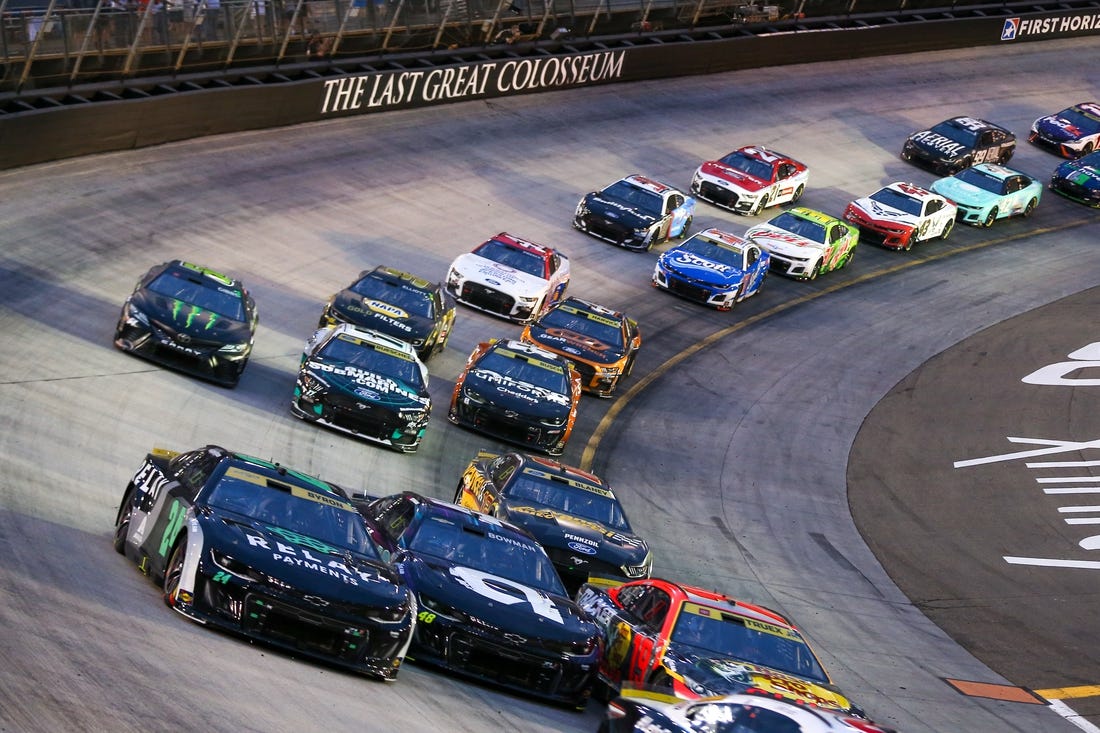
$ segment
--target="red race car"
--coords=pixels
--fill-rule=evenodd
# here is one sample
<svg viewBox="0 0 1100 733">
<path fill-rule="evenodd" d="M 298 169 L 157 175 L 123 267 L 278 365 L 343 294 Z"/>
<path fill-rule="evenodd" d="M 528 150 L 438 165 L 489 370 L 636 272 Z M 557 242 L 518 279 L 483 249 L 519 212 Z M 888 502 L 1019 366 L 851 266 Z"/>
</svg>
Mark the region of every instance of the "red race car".
<svg viewBox="0 0 1100 733">
<path fill-rule="evenodd" d="M 624 686 L 642 687 L 687 699 L 760 691 L 821 707 L 862 714 L 834 685 L 798 629 L 780 613 L 717 593 L 660 579 L 643 579 L 608 588 L 602 584 L 586 583 L 577 594 L 578 604 L 595 619 L 604 638 L 605 651 L 597 678 L 607 693 L 615 693 Z"/>
<path fill-rule="evenodd" d="M 736 150 L 717 160 L 706 161 L 696 170 L 691 183 L 691 191 L 698 197 L 739 214 L 755 215 L 767 207 L 783 203 L 794 203 L 800 199 L 808 182 L 808 170 L 806 165 L 782 154 L 759 146 L 748 146 Z"/>
</svg>

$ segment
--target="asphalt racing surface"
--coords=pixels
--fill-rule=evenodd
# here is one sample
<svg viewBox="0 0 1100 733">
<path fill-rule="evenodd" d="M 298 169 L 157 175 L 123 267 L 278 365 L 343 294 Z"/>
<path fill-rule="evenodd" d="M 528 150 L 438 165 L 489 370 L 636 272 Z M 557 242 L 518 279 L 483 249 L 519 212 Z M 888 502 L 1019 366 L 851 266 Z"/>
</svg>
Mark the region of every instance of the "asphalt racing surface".
<svg viewBox="0 0 1100 733">
<path fill-rule="evenodd" d="M 812 177 L 802 204 L 834 214 L 890 180 L 933 181 L 896 157 L 905 134 L 959 113 L 992 119 L 1023 137 L 1034 118 L 1100 95 L 1094 40 L 1083 39 L 743 72 L 480 102 L 222 137 L 0 172 L 0 426 L 0 730 L 419 731 L 595 731 L 603 711 L 593 702 L 582 715 L 409 664 L 393 684 L 378 683 L 204 629 L 167 609 L 152 583 L 111 548 L 112 525 L 122 491 L 147 450 L 217 443 L 376 493 L 409 489 L 447 498 L 476 450 L 501 445 L 446 423 L 446 403 L 466 355 L 480 339 L 519 334 L 518 327 L 462 307 L 448 350 L 429 363 L 436 409 L 421 452 L 406 457 L 300 422 L 288 414 L 298 356 L 328 296 L 376 263 L 442 279 L 451 260 L 500 230 L 555 245 L 571 256 L 573 293 L 624 310 L 642 324 L 644 347 L 620 400 L 584 399 L 566 461 L 590 466 L 616 486 L 637 529 L 650 538 L 659 575 L 716 588 L 782 610 L 802 627 L 843 689 L 877 719 L 906 733 L 1072 733 L 1100 723 L 1099 698 L 1083 696 L 1099 679 L 1095 569 L 1020 563 L 1037 559 L 1095 562 L 1088 520 L 1099 513 L 1087 495 L 1045 491 L 1088 487 L 1089 448 L 1064 445 L 1095 440 L 1095 385 L 1021 383 L 1037 371 L 1050 382 L 1062 362 L 1099 362 L 1094 325 L 1100 273 L 1100 213 L 1047 193 L 1031 219 L 1000 222 L 988 231 L 959 226 L 950 239 L 896 253 L 861 244 L 851 267 L 804 284 L 771 277 L 761 294 L 722 315 L 650 288 L 654 254 L 627 253 L 570 229 L 570 216 L 582 194 L 637 171 L 685 188 L 697 163 L 745 144 L 766 144 L 809 164 Z M 122 301 L 150 264 L 181 256 L 241 277 L 258 301 L 261 322 L 252 361 L 235 391 L 208 385 L 117 352 L 110 343 Z M 1059 160 L 1022 142 L 1011 165 L 1045 181 Z M 718 225 L 737 233 L 766 217 L 738 217 L 700 203 L 693 230 Z M 967 463 L 1046 447 L 1050 456 Z"/>
</svg>

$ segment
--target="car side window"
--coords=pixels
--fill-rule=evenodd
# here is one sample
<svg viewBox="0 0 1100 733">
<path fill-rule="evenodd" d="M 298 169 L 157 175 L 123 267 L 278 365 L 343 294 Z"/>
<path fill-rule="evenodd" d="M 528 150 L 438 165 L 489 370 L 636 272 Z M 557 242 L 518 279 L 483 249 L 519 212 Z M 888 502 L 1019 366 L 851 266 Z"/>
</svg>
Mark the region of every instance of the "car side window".
<svg viewBox="0 0 1100 733">
<path fill-rule="evenodd" d="M 835 243 L 839 241 L 843 236 L 843 232 L 842 227 L 838 226 L 833 226 L 830 230 L 828 239 L 830 243 Z"/>
<path fill-rule="evenodd" d="M 755 264 L 759 258 L 759 250 L 753 247 L 752 247 L 747 250 L 746 255 L 746 262 L 748 266 Z"/>
<path fill-rule="evenodd" d="M 169 471 L 190 496 L 194 497 L 204 485 L 217 465 L 221 456 L 203 449 L 182 454 L 172 461 Z"/>
<path fill-rule="evenodd" d="M 549 268 L 549 274 L 553 274 L 557 272 L 560 266 L 561 262 L 559 254 L 557 252 L 553 252 L 549 258 L 548 264 Z"/>
<path fill-rule="evenodd" d="M 684 201 L 684 197 L 678 194 L 671 195 L 668 201 L 666 213 L 670 213 L 683 205 Z"/>
<path fill-rule="evenodd" d="M 403 498 L 398 498 L 391 504 L 383 509 L 378 515 L 378 523 L 385 532 L 392 538 L 403 544 L 401 536 L 408 527 L 412 520 L 415 513 L 415 506 L 409 501 Z"/>
<path fill-rule="evenodd" d="M 930 215 L 939 211 L 943 206 L 943 201 L 938 199 L 933 199 L 928 201 L 926 205 L 925 212 L 926 215 Z"/>
<path fill-rule="evenodd" d="M 518 461 L 514 456 L 508 455 L 504 455 L 495 460 L 491 468 L 491 478 L 498 490 L 507 482 L 515 472 L 518 465 Z"/>
<path fill-rule="evenodd" d="M 658 629 L 662 626 L 663 622 L 669 611 L 671 604 L 669 595 L 662 589 L 650 586 L 646 591 L 637 601 L 634 605 L 633 614 L 644 624 L 653 629 Z"/>
</svg>

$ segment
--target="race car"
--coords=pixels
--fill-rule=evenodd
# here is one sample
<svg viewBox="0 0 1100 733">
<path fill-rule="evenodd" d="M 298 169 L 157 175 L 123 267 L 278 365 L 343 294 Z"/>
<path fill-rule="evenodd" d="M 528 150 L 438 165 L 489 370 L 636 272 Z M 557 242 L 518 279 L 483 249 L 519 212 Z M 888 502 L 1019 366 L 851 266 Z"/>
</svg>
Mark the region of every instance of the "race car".
<svg viewBox="0 0 1100 733">
<path fill-rule="evenodd" d="M 754 226 L 747 231 L 745 237 L 770 253 L 770 270 L 801 280 L 814 280 L 818 274 L 844 268 L 853 259 L 859 239 L 859 231 L 857 227 L 818 211 L 802 207 L 795 207 L 776 216 L 765 223 Z"/>
<path fill-rule="evenodd" d="M 593 236 L 625 248 L 637 251 L 648 251 L 656 244 L 686 236 L 694 215 L 695 200 L 675 188 L 645 176 L 635 174 L 619 180 L 601 190 L 586 194 L 577 205 L 573 219 L 574 227 Z"/>
<path fill-rule="evenodd" d="M 360 510 L 388 545 L 393 561 L 416 595 L 420 613 L 408 658 L 474 678 L 582 709 L 589 698 L 601 650 L 598 630 L 590 618 L 569 598 L 545 550 L 522 529 L 494 517 L 406 491 L 360 504 Z"/>
<path fill-rule="evenodd" d="M 418 357 L 424 362 L 445 348 L 455 321 L 455 301 L 440 285 L 393 268 L 379 266 L 372 270 L 361 272 L 355 282 L 332 296 L 324 308 L 318 324 L 319 328 L 346 322 L 383 333 L 407 342 L 416 348 Z"/>
<path fill-rule="evenodd" d="M 678 246 L 660 255 L 651 278 L 654 286 L 693 301 L 711 306 L 720 311 L 729 311 L 739 302 L 758 293 L 762 288 L 770 265 L 770 255 L 758 245 L 733 234 L 711 228 L 696 234 Z"/>
<path fill-rule="evenodd" d="M 1070 199 L 1095 208 L 1100 208 L 1100 150 L 1073 161 L 1068 161 L 1059 165 L 1052 176 L 1049 186 L 1055 192 Z"/>
<path fill-rule="evenodd" d="M 595 583 L 584 584 L 576 596 L 580 606 L 595 619 L 604 637 L 605 653 L 600 664 L 598 684 L 612 693 L 630 685 L 646 687 L 687 700 L 744 692 L 754 688 L 804 703 L 844 711 L 859 711 L 834 685 L 798 629 L 787 619 L 774 611 L 718 593 L 653 577 L 610 587 Z"/>
<path fill-rule="evenodd" d="M 305 344 L 290 410 L 296 417 L 383 444 L 404 453 L 411 453 L 417 450 L 428 426 L 432 406 L 428 386 L 428 371 L 410 344 L 378 332 L 343 323 L 318 330 Z"/>
<path fill-rule="evenodd" d="M 739 214 L 756 215 L 765 208 L 779 204 L 797 202 L 803 194 L 808 181 L 808 169 L 806 165 L 783 154 L 758 146 L 747 146 L 734 151 L 717 160 L 704 162 L 694 173 L 690 189 L 699 198 Z"/>
<path fill-rule="evenodd" d="M 567 256 L 555 249 L 502 232 L 481 244 L 470 253 L 461 255 L 451 263 L 444 286 L 458 301 L 470 307 L 520 323 L 528 323 L 562 298 L 570 281 L 570 264 Z"/>
<path fill-rule="evenodd" d="M 641 344 L 641 335 L 637 322 L 616 311 L 579 298 L 571 297 L 559 303 L 526 327 L 521 335 L 521 340 L 561 355 L 570 360 L 581 375 L 583 390 L 601 397 L 612 397 L 621 379 L 630 375 Z"/>
<path fill-rule="evenodd" d="M 649 578 L 653 559 L 647 543 L 635 533 L 616 495 L 604 481 L 592 473 L 551 460 L 517 452 L 498 454 L 482 451 L 466 466 L 456 490 L 455 503 L 510 521 L 530 533 L 547 551 L 568 591 L 573 593 L 592 578 L 634 579 Z"/>
<path fill-rule="evenodd" d="M 1057 113 L 1039 118 L 1031 125 L 1028 141 L 1044 149 L 1066 158 L 1075 159 L 1086 155 L 1100 148 L 1100 102 L 1084 102 L 1065 109 Z"/>
<path fill-rule="evenodd" d="M 119 349 L 171 368 L 230 387 L 236 386 L 246 366 L 253 346 L 258 317 L 255 301 L 239 280 L 202 266 L 178 260 L 173 260 L 153 267 L 142 277 L 124 303 L 114 336 L 114 345 Z"/>
<path fill-rule="evenodd" d="M 968 224 L 990 227 L 996 219 L 1017 215 L 1029 217 L 1039 202 L 1043 189 L 1042 183 L 1018 171 L 995 164 L 979 164 L 963 170 L 953 176 L 938 179 L 930 186 L 930 190 L 944 196 L 958 207 L 957 219 Z"/>
<path fill-rule="evenodd" d="M 163 587 L 165 601 L 172 609 L 202 624 L 228 631 L 301 655 L 389 680 L 395 679 L 412 638 L 417 610 L 415 598 L 399 574 L 387 563 L 357 509 L 340 487 L 274 463 L 210 445 L 183 453 L 157 449 L 148 454 L 124 491 L 114 527 L 114 547 Z"/>
<path fill-rule="evenodd" d="M 581 377 L 568 360 L 544 349 L 518 340 L 493 340 L 476 345 L 454 386 L 449 414 L 450 422 L 479 431 L 502 440 L 526 446 L 555 456 L 563 453 L 573 428 L 581 392 Z"/>
<path fill-rule="evenodd" d="M 907 138 L 901 152 L 901 159 L 932 169 L 938 175 L 950 175 L 976 163 L 991 162 L 1006 164 L 1015 152 L 1016 140 L 1015 134 L 1000 126 L 987 121 L 970 117 L 961 116 L 945 120 L 926 130 L 914 133 Z"/>
<path fill-rule="evenodd" d="M 603 733 L 897 733 L 894 729 L 888 728 L 862 717 L 792 702 L 753 690 L 743 694 L 736 694 L 696 701 L 684 701 L 674 697 L 637 689 L 624 690 L 620 696 L 609 702 L 604 720 L 599 729 Z"/>
<path fill-rule="evenodd" d="M 942 196 L 911 183 L 895 182 L 884 187 L 867 197 L 858 199 L 848 204 L 843 218 L 859 228 L 862 241 L 872 241 L 890 249 L 908 251 L 915 243 L 936 237 L 947 239 L 953 229 L 958 209 L 956 205 Z"/>
</svg>

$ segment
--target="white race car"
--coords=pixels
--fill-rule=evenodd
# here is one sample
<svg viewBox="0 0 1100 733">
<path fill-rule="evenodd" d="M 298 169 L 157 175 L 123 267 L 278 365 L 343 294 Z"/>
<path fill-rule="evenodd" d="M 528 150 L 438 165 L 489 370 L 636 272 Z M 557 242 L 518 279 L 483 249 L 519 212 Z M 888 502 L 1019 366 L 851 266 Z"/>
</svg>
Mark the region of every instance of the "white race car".
<svg viewBox="0 0 1100 733">
<path fill-rule="evenodd" d="M 755 215 L 767 207 L 782 203 L 794 203 L 800 199 L 808 182 L 808 170 L 806 165 L 775 151 L 768 150 L 760 146 L 747 146 L 734 151 L 719 159 L 705 162 L 695 171 L 690 190 L 698 197 L 739 214 Z"/>
<path fill-rule="evenodd" d="M 867 197 L 858 199 L 848 205 L 843 218 L 860 228 L 862 241 L 873 241 L 894 250 L 909 250 L 914 243 L 937 237 L 945 240 L 952 231 L 957 213 L 957 206 L 943 196 L 910 183 L 896 182 L 884 187 Z"/>
<path fill-rule="evenodd" d="M 502 232 L 477 247 L 470 253 L 461 255 L 452 262 L 446 280 L 446 289 L 460 302 L 471 307 L 524 324 L 529 323 L 563 298 L 570 279 L 570 266 L 568 257 L 555 249 Z"/>
</svg>

